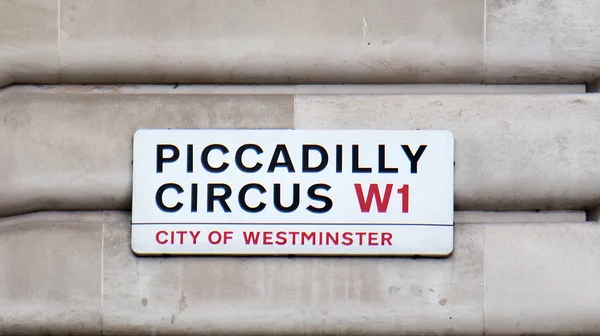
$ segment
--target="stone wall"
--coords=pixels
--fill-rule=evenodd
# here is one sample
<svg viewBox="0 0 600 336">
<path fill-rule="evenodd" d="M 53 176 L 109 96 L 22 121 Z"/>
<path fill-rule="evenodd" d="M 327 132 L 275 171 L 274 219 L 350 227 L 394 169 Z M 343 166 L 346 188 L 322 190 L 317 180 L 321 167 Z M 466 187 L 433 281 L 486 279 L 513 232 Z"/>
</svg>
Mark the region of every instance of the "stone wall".
<svg viewBox="0 0 600 336">
<path fill-rule="evenodd" d="M 600 71 L 599 35 L 600 2 L 593 0 L 343 0 L 328 1 L 306 0 L 0 0 L 0 86 L 0 129 L 0 334 L 370 334 L 456 334 L 460 335 L 595 334 L 600 330 L 600 148 L 600 98 L 598 94 Z M 131 169 L 133 131 L 144 128 L 449 129 L 455 136 L 455 250 L 449 258 L 209 257 L 135 257 L 130 248 Z"/>
<path fill-rule="evenodd" d="M 183 333 L 189 331 L 229 333 L 326 333 L 404 333 L 511 334 L 538 332 L 592 332 L 600 328 L 600 293 L 596 279 L 600 273 L 600 259 L 596 258 L 600 225 L 586 219 L 586 211 L 594 208 L 600 198 L 600 171 L 598 161 L 599 95 L 579 92 L 579 87 L 565 87 L 562 94 L 555 88 L 500 88 L 501 93 L 417 94 L 417 88 L 393 88 L 397 93 L 339 93 L 349 88 L 320 88 L 318 95 L 309 87 L 285 87 L 278 90 L 240 87 L 183 87 L 180 93 L 170 87 L 24 86 L 4 89 L 0 97 L 0 130 L 2 166 L 0 219 L 0 273 L 5 278 L 0 287 L 2 327 L 5 332 L 45 332 L 76 331 L 90 333 Z M 454 133 L 456 145 L 456 217 L 455 250 L 451 257 L 442 259 L 378 258 L 302 258 L 134 257 L 130 245 L 132 132 L 143 127 L 212 128 L 381 129 L 449 129 Z"/>
</svg>

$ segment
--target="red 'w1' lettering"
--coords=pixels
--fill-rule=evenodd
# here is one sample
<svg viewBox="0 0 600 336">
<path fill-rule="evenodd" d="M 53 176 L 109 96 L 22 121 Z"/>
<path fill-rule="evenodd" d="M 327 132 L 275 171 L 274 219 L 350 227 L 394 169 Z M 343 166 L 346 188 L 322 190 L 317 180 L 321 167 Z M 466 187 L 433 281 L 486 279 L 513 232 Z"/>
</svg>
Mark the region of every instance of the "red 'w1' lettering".
<svg viewBox="0 0 600 336">
<path fill-rule="evenodd" d="M 361 212 L 369 212 L 371 208 L 372 203 L 374 196 L 376 203 L 377 209 L 379 213 L 386 212 L 388 207 L 389 201 L 393 187 L 393 184 L 386 184 L 385 192 L 382 200 L 379 190 L 379 186 L 376 184 L 370 184 L 368 192 L 366 199 L 365 198 L 361 184 L 354 184 Z"/>
<path fill-rule="evenodd" d="M 373 200 L 375 198 L 377 209 L 379 213 L 383 213 L 387 212 L 389 201 L 393 187 L 393 184 L 386 184 L 385 192 L 382 199 L 378 184 L 370 184 L 366 199 L 361 184 L 354 184 L 359 206 L 362 212 L 370 212 Z M 398 194 L 401 194 L 402 198 L 402 213 L 408 213 L 409 203 L 409 184 L 404 184 L 401 189 L 397 189 Z"/>
<path fill-rule="evenodd" d="M 408 213 L 409 201 L 409 186 L 408 184 L 404 184 L 402 188 L 398 189 L 397 192 L 402 195 L 402 212 L 404 213 Z"/>
</svg>

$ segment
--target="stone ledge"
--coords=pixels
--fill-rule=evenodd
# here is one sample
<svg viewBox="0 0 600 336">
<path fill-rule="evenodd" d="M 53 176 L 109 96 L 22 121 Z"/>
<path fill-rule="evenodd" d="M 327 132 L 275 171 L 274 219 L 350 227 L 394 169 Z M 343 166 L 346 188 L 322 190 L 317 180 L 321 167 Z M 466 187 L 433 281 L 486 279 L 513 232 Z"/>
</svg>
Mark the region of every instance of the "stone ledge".
<svg viewBox="0 0 600 336">
<path fill-rule="evenodd" d="M 556 0 L 550 1 L 528 0 L 511 1 L 499 0 L 486 0 L 486 83 L 534 83 L 542 77 L 550 83 L 565 83 L 577 77 L 583 82 L 590 83 L 600 76 L 600 55 L 597 51 L 600 40 L 600 34 L 596 33 L 597 23 L 600 18 L 600 2 L 593 0 L 580 0 L 575 4 L 569 0 Z"/>
<path fill-rule="evenodd" d="M 458 211 L 454 213 L 454 220 L 456 224 L 473 224 L 484 223 L 488 224 L 515 223 L 550 223 L 573 222 L 581 222 L 586 221 L 587 215 L 586 211 Z"/>
<path fill-rule="evenodd" d="M 294 94 L 311 95 L 363 95 L 367 94 L 378 95 L 390 94 L 397 95 L 408 95 L 487 94 L 581 94 L 586 93 L 587 88 L 584 84 L 510 85 L 455 84 L 381 84 L 362 85 L 358 84 L 338 85 L 321 85 L 317 84 L 305 85 L 213 85 L 207 84 L 199 85 L 82 85 L 15 85 L 0 89 L 0 94 L 19 93 L 57 94 L 61 93 L 78 94 L 185 94 L 270 95 L 277 94 L 290 95 Z"/>
</svg>

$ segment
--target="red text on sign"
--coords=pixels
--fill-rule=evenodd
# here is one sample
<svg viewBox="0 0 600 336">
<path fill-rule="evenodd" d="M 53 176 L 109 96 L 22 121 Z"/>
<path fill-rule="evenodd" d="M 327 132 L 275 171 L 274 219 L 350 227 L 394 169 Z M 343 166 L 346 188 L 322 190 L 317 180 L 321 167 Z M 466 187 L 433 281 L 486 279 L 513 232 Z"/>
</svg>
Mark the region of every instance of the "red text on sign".
<svg viewBox="0 0 600 336">
<path fill-rule="evenodd" d="M 391 194 L 393 189 L 393 184 L 386 184 L 385 190 L 383 196 L 380 195 L 379 185 L 370 183 L 366 198 L 361 184 L 354 184 L 356 194 L 361 212 L 366 213 L 370 212 L 374 198 L 375 200 L 378 213 L 383 213 L 387 212 Z M 409 201 L 409 185 L 404 183 L 403 187 L 397 190 L 398 194 L 402 194 L 402 213 L 408 213 Z"/>
<path fill-rule="evenodd" d="M 182 244 L 186 243 L 197 244 L 197 239 L 200 234 L 200 231 L 169 231 L 161 230 L 156 233 L 155 238 L 157 243 L 162 245 L 167 244 Z"/>
<path fill-rule="evenodd" d="M 270 231 L 244 231 L 243 234 L 245 245 L 340 245 L 347 246 L 355 245 L 364 246 L 391 246 L 392 234 L 388 232 L 310 232 L 288 231 L 280 231 L 276 232 Z"/>
<path fill-rule="evenodd" d="M 225 231 L 222 233 L 219 231 L 213 231 L 209 233 L 208 237 L 208 241 L 212 244 L 214 245 L 219 244 L 227 244 L 227 242 L 233 238 L 233 232 L 231 231 Z"/>
</svg>

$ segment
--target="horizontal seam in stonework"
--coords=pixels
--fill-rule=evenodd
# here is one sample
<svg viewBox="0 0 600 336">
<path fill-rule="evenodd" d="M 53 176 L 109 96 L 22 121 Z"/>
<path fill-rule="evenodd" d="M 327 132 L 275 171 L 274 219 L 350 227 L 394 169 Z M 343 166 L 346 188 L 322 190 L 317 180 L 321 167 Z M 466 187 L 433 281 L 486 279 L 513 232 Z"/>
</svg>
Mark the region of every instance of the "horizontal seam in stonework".
<svg viewBox="0 0 600 336">
<path fill-rule="evenodd" d="M 37 211 L 14 214 L 8 216 L 0 217 L 0 226 L 7 225 L 13 225 L 12 221 L 20 221 L 23 219 L 34 221 L 38 219 L 46 221 L 60 221 L 66 219 L 72 219 L 73 215 L 86 217 L 91 216 L 105 212 L 119 213 L 126 214 L 130 214 L 130 211 L 122 210 L 124 211 L 116 210 L 70 210 L 68 211 L 52 210 L 46 211 Z M 88 222 L 91 224 L 95 224 L 96 220 L 81 218 L 77 223 Z"/>
</svg>

